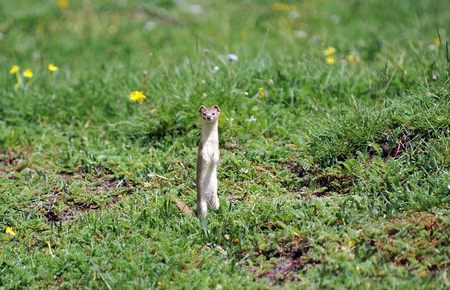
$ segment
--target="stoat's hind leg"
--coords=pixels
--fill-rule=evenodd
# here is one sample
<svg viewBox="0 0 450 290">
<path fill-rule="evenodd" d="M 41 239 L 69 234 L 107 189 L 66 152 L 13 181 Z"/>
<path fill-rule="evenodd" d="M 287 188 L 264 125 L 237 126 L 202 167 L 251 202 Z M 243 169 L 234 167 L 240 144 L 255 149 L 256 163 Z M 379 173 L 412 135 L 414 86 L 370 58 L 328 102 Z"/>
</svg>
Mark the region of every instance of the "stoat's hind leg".
<svg viewBox="0 0 450 290">
<path fill-rule="evenodd" d="M 219 205 L 218 190 L 217 170 L 217 168 L 218 167 L 214 166 L 211 179 L 210 188 L 210 192 L 209 199 L 210 197 L 209 203 L 209 207 L 213 209 L 219 209 L 220 203 Z"/>
<path fill-rule="evenodd" d="M 208 207 L 209 208 L 214 209 L 218 209 L 219 207 L 219 202 L 217 194 L 217 192 L 213 192 L 211 191 L 207 193 L 206 194 L 207 201 Z"/>
<path fill-rule="evenodd" d="M 203 198 L 201 198 L 197 200 L 197 207 L 196 212 L 198 217 L 202 217 L 202 218 L 206 217 L 207 213 L 207 210 L 208 206 L 206 200 Z"/>
<path fill-rule="evenodd" d="M 212 195 L 211 200 L 211 208 L 215 209 L 215 210 L 219 209 L 220 205 L 219 203 L 219 199 L 217 193 L 217 191 Z"/>
</svg>

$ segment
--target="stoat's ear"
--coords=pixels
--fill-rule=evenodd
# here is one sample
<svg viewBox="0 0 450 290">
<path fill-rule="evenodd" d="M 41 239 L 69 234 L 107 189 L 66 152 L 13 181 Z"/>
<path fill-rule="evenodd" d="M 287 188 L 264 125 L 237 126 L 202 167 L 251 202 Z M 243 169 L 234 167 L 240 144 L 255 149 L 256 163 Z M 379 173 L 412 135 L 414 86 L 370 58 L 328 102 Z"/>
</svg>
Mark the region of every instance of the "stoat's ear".
<svg viewBox="0 0 450 290">
<path fill-rule="evenodd" d="M 202 114 L 205 109 L 206 111 L 206 107 L 205 106 L 201 106 L 198 111 L 198 114 L 202 115 L 200 114 Z"/>
<path fill-rule="evenodd" d="M 218 111 L 216 112 L 220 112 L 220 109 L 218 105 L 214 105 L 213 108 L 214 108 Z"/>
</svg>

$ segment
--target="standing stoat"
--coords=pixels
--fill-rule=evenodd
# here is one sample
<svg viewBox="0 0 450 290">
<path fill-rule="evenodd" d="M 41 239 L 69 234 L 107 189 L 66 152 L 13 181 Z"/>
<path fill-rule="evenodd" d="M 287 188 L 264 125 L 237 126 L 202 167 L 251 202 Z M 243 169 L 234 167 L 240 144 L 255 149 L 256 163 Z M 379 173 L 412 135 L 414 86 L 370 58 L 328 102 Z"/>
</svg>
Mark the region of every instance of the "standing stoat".
<svg viewBox="0 0 450 290">
<path fill-rule="evenodd" d="M 200 107 L 199 114 L 202 118 L 201 123 L 201 136 L 198 150 L 197 171 L 196 185 L 197 189 L 197 215 L 200 217 L 205 217 L 207 213 L 208 208 L 219 209 L 219 201 L 217 193 L 218 188 L 217 175 L 217 165 L 219 161 L 219 150 L 218 127 L 218 122 L 220 111 L 219 107 L 216 105 L 209 109 L 203 106 Z"/>
</svg>

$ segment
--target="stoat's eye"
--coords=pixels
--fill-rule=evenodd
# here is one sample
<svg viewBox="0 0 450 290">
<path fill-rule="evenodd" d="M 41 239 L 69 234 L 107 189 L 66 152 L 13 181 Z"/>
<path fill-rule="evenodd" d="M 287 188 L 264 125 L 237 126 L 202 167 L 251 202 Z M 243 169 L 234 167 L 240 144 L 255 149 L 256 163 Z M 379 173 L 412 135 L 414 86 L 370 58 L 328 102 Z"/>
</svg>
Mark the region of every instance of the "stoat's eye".
<svg viewBox="0 0 450 290">
<path fill-rule="evenodd" d="M 213 115 L 215 115 L 214 111 L 212 114 Z"/>
</svg>

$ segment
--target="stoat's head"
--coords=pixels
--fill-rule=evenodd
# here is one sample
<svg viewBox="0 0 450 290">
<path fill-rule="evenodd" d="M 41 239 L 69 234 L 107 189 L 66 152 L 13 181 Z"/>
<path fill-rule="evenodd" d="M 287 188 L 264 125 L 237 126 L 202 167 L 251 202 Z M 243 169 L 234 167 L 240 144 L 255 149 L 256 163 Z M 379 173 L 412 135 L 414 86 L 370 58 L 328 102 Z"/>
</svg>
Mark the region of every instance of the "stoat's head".
<svg viewBox="0 0 450 290">
<path fill-rule="evenodd" d="M 201 117 L 202 117 L 202 121 L 209 122 L 214 122 L 219 119 L 220 109 L 217 105 L 214 105 L 214 106 L 210 108 L 206 108 L 205 106 L 201 106 L 198 112 Z"/>
</svg>

